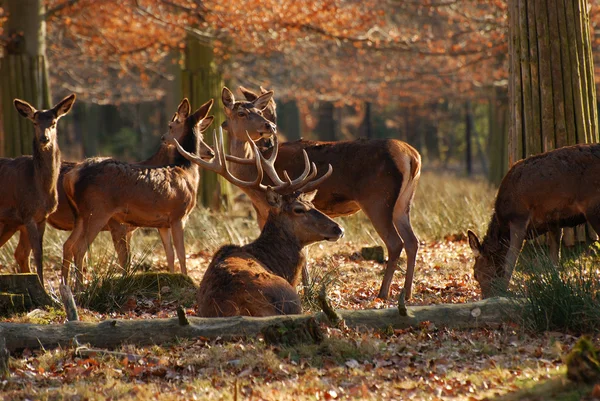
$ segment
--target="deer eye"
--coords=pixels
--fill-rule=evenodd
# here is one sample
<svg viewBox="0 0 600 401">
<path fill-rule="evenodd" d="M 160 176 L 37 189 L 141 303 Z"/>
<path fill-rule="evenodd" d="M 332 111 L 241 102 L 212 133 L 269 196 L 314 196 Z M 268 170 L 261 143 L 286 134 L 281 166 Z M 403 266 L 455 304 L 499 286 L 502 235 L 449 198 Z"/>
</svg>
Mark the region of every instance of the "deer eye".
<svg viewBox="0 0 600 401">
<path fill-rule="evenodd" d="M 302 214 L 306 213 L 306 210 L 304 208 L 300 207 L 295 207 L 293 210 L 294 213 L 299 215 Z"/>
<path fill-rule="evenodd" d="M 238 117 L 245 117 L 245 113 L 243 112 L 238 112 L 237 115 L 238 113 Z"/>
</svg>

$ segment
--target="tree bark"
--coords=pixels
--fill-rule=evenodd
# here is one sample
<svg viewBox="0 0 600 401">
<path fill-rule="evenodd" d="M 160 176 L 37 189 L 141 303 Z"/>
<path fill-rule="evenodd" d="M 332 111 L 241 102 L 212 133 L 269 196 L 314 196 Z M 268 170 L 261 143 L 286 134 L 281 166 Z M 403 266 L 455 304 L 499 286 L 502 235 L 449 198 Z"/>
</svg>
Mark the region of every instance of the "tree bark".
<svg viewBox="0 0 600 401">
<path fill-rule="evenodd" d="M 9 18 L 4 27 L 6 34 L 11 38 L 5 49 L 5 55 L 0 61 L 0 93 L 3 118 L 4 146 L 0 152 L 2 156 L 15 156 L 32 153 L 33 126 L 18 115 L 14 109 L 13 98 L 19 98 L 25 100 L 38 109 L 46 109 L 50 107 L 51 103 L 45 52 L 46 25 L 44 18 L 45 6 L 43 0 L 8 0 L 3 3 Z"/>
<path fill-rule="evenodd" d="M 191 35 L 187 36 L 186 43 L 184 69 L 181 75 L 183 96 L 189 98 L 193 112 L 201 105 L 212 98 L 215 102 L 210 112 L 215 118 L 214 126 L 209 129 L 211 134 L 204 137 L 206 144 L 212 144 L 212 129 L 216 129 L 225 119 L 224 113 L 221 102 L 221 92 L 224 85 L 221 73 L 214 59 L 213 47 L 202 44 Z M 231 201 L 231 187 L 227 181 L 213 172 L 201 168 L 201 181 L 199 187 L 199 200 L 202 205 L 216 209 L 229 208 Z"/>
<path fill-rule="evenodd" d="M 591 54 L 591 41 L 587 0 L 510 0 L 508 5 L 509 19 L 509 96 L 510 102 L 509 153 L 509 165 L 529 156 L 564 146 L 579 143 L 598 142 L 598 119 L 597 115 L 593 60 Z M 569 239 L 570 234 L 564 236 Z"/>
<path fill-rule="evenodd" d="M 76 321 L 55 325 L 0 323 L 0 337 L 6 338 L 6 348 L 10 351 L 17 351 L 26 348 L 33 349 L 42 347 L 46 349 L 69 345 L 76 336 L 79 343 L 101 348 L 114 348 L 123 344 L 148 345 L 171 342 L 177 339 L 202 337 L 209 338 L 228 338 L 244 336 L 254 336 L 266 327 L 288 320 L 303 322 L 313 317 L 320 321 L 325 321 L 326 317 L 322 312 L 315 315 L 298 315 L 257 318 L 248 317 L 208 318 L 188 317 L 189 324 L 181 324 L 179 318 L 142 320 L 108 320 L 98 323 L 92 323 Z M 509 320 L 516 301 L 504 298 L 492 298 L 467 304 L 449 304 L 407 307 L 407 316 L 401 316 L 397 308 L 373 310 L 337 311 L 348 327 L 355 328 L 382 329 L 399 329 L 419 326 L 422 322 L 431 322 L 437 326 L 457 328 L 472 328 L 498 324 Z"/>
<path fill-rule="evenodd" d="M 319 140 L 328 141 L 334 141 L 338 139 L 336 135 L 336 123 L 334 114 L 335 108 L 334 103 L 326 101 L 321 101 L 318 106 L 318 120 L 317 124 L 315 128 L 315 134 Z"/>
<path fill-rule="evenodd" d="M 302 136 L 301 131 L 301 126 L 300 113 L 295 99 L 281 103 L 278 107 L 278 119 L 277 124 L 288 141 L 293 141 L 301 139 Z"/>
</svg>

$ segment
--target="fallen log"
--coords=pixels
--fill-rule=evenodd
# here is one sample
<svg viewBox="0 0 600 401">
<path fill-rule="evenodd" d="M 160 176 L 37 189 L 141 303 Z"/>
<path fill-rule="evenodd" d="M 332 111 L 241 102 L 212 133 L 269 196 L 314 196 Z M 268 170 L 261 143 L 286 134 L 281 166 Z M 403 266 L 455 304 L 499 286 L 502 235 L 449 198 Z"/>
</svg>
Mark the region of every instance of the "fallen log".
<svg viewBox="0 0 600 401">
<path fill-rule="evenodd" d="M 308 314 L 260 318 L 246 317 L 210 318 L 188 317 L 187 321 L 180 318 L 135 320 L 108 320 L 97 323 L 74 321 L 51 325 L 8 323 L 0 323 L 0 338 L 6 338 L 6 348 L 12 352 L 26 348 L 33 349 L 42 347 L 48 349 L 60 346 L 69 346 L 74 338 L 81 344 L 88 344 L 92 347 L 105 348 L 115 348 L 122 344 L 149 345 L 168 343 L 177 339 L 202 337 L 211 339 L 219 337 L 224 338 L 254 336 L 268 326 L 288 320 L 301 322 L 313 317 L 319 321 L 328 321 L 323 312 L 312 315 Z M 401 316 L 397 308 L 370 310 L 336 310 L 348 327 L 355 328 L 384 329 L 400 329 L 418 326 L 423 322 L 431 322 L 439 327 L 464 328 L 474 328 L 498 324 L 508 321 L 515 304 L 514 300 L 503 298 L 492 298 L 476 302 L 463 304 L 448 304 L 406 307 L 408 316 Z"/>
</svg>

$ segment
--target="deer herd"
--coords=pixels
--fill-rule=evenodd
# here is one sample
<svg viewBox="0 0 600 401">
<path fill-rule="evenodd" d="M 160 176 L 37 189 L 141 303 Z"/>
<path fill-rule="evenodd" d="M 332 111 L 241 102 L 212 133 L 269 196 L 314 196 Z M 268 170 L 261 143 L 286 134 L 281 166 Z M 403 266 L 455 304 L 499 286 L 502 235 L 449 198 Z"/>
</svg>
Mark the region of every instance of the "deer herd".
<svg viewBox="0 0 600 401">
<path fill-rule="evenodd" d="M 132 232 L 139 227 L 157 227 L 165 251 L 169 271 L 174 272 L 176 252 L 182 274 L 187 274 L 184 234 L 186 220 L 195 206 L 201 168 L 215 172 L 246 193 L 255 208 L 261 233 L 255 241 L 243 246 L 226 245 L 216 252 L 200 284 L 197 296 L 198 315 L 207 317 L 240 315 L 261 316 L 301 313 L 301 303 L 296 289 L 305 261 L 303 247 L 319 241 L 336 241 L 344 235 L 344 229 L 331 218 L 364 211 L 387 248 L 388 260 L 378 297 L 387 299 L 401 252 L 405 248 L 407 259 L 404 293 L 407 299 L 411 297 L 414 271 L 419 243 L 410 223 L 410 211 L 421 170 L 421 158 L 416 149 L 404 142 L 393 139 L 363 139 L 335 142 L 300 141 L 279 143 L 277 132 L 277 116 L 273 93 L 262 88 L 260 94 L 241 87 L 244 100 L 238 100 L 228 88 L 223 88 L 222 97 L 226 120 L 214 133 L 213 149 L 202 140 L 214 119 L 209 113 L 213 104 L 212 99 L 193 112 L 187 98 L 182 101 L 169 124 L 158 151 L 146 161 L 128 163 L 109 158 L 90 158 L 78 163 L 62 161 L 57 139 L 57 121 L 71 110 L 76 95 L 70 95 L 48 110 L 37 110 L 27 102 L 15 99 L 15 109 L 34 124 L 33 156 L 0 159 L 0 182 L 4 189 L 0 201 L 0 247 L 19 230 L 20 236 L 14 255 L 21 272 L 30 272 L 29 260 L 32 249 L 39 279 L 44 283 L 42 240 L 47 220 L 54 228 L 72 231 L 63 247 L 62 280 L 66 283 L 72 269 L 76 274 L 76 287 L 80 290 L 84 282 L 85 254 L 100 231 L 110 231 L 120 266 L 124 268 L 130 263 L 130 243 Z M 476 256 L 474 272 L 485 298 L 507 287 L 525 237 L 549 232 L 559 240 L 560 228 L 587 222 L 600 233 L 600 197 L 596 189 L 600 183 L 600 145 L 578 145 L 553 151 L 518 162 L 509 171 L 501 184 L 487 234 L 481 244 L 474 232 L 468 232 L 469 243 Z M 257 141 L 272 140 L 272 147 L 258 149 Z M 229 150 L 224 150 L 223 129 L 229 134 Z M 558 260 L 558 245 L 550 247 L 554 261 Z"/>
</svg>

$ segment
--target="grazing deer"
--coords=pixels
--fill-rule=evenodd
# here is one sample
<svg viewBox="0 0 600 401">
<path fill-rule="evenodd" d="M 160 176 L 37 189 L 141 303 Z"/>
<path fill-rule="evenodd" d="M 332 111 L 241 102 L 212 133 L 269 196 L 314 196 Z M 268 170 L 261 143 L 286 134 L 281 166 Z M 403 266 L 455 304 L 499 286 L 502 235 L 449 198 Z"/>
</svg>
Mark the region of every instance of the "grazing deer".
<svg viewBox="0 0 600 401">
<path fill-rule="evenodd" d="M 75 95 L 73 94 L 62 100 L 52 108 L 48 110 L 37 110 L 27 102 L 17 99 L 13 101 L 18 112 L 24 117 L 32 121 L 35 128 L 33 143 L 33 155 L 17 157 L 13 159 L 5 158 L 0 159 L 0 183 L 2 187 L 2 194 L 0 198 L 0 246 L 4 245 L 18 229 L 21 237 L 26 240 L 33 248 L 38 277 L 43 285 L 43 255 L 42 242 L 47 218 L 57 207 L 58 197 L 56 187 L 59 174 L 61 155 L 57 139 L 57 123 L 59 119 L 70 111 L 75 100 Z M 26 271 L 21 265 L 21 272 L 29 272 L 29 264 Z M 21 249 L 16 249 L 16 256 L 20 256 Z"/>
<path fill-rule="evenodd" d="M 265 160 L 254 143 L 250 141 L 256 161 L 257 177 L 252 182 L 243 181 L 231 175 L 226 165 L 223 147 L 222 129 L 219 129 L 219 138 L 215 137 L 215 158 L 209 163 L 177 146 L 178 150 L 189 160 L 204 168 L 217 172 L 236 186 L 250 188 L 262 193 L 269 207 L 268 216 L 258 239 L 244 246 L 226 245 L 216 253 L 203 278 L 198 291 L 198 315 L 208 317 L 243 315 L 254 316 L 265 316 L 301 313 L 301 302 L 295 289 L 304 261 L 303 246 L 323 240 L 334 241 L 343 236 L 343 229 L 333 220 L 316 209 L 311 203 L 316 193 L 314 189 L 331 175 L 331 165 L 327 174 L 315 180 L 317 169 L 314 164 L 310 165 L 307 154 L 303 152 L 305 167 L 304 172 L 294 181 L 284 172 L 284 180 L 278 176 L 271 161 Z M 278 178 L 276 186 L 272 188 L 261 184 L 264 169 L 271 176 Z"/>
<path fill-rule="evenodd" d="M 182 274 L 187 274 L 183 229 L 187 218 L 196 203 L 196 194 L 199 181 L 198 167 L 177 153 L 171 166 L 147 166 L 122 162 L 111 159 L 92 158 L 78 164 L 65 175 L 63 186 L 69 202 L 76 214 L 75 227 L 63 247 L 63 279 L 67 281 L 71 260 L 77 268 L 77 286 L 81 287 L 83 259 L 87 249 L 102 228 L 112 220 L 125 225 L 136 227 L 156 227 L 162 233 L 171 231 Z M 202 140 L 202 132 L 213 122 L 213 116 L 206 116 L 214 103 L 211 99 L 183 121 L 183 147 L 188 151 L 198 154 L 202 148 L 210 149 Z M 164 142 L 174 144 L 176 139 L 171 128 Z M 172 120 L 170 127 L 178 123 Z"/>
<path fill-rule="evenodd" d="M 368 217 L 387 248 L 388 260 L 384 278 L 379 293 L 380 298 L 387 299 L 401 250 L 406 247 L 407 267 L 404 287 L 407 300 L 411 297 L 414 271 L 419 243 L 410 223 L 410 209 L 420 175 L 421 159 L 418 151 L 406 143 L 395 139 L 360 139 L 355 141 L 323 142 L 302 140 L 283 143 L 277 151 L 271 151 L 277 172 L 287 171 L 296 175 L 302 167 L 300 161 L 302 152 L 306 150 L 310 159 L 320 169 L 325 169 L 330 162 L 333 167 L 333 174 L 320 188 L 313 202 L 316 208 L 331 217 L 350 215 L 362 210 Z M 239 127 L 252 117 L 256 122 L 256 128 L 250 135 L 253 140 L 276 133 L 258 118 L 276 114 L 272 101 L 273 91 L 265 91 L 259 96 L 244 88 L 247 101 L 236 101 L 230 90 L 225 87 L 221 95 L 227 117 L 226 126 L 230 134 L 230 152 L 232 156 L 248 157 L 249 149 L 245 132 Z M 245 190 L 255 205 L 260 225 L 264 225 L 269 207 L 259 193 L 252 195 L 251 190 Z M 240 164 L 232 167 L 232 173 L 242 177 L 249 166 Z"/>
<path fill-rule="evenodd" d="M 558 263 L 561 231 L 561 227 L 573 227 L 588 221 L 595 231 L 600 233 L 600 144 L 570 146 L 529 157 L 514 164 L 507 173 L 501 182 L 496 199 L 494 212 L 482 243 L 472 231 L 468 231 L 469 244 L 475 255 L 474 275 L 480 286 L 483 299 L 505 291 L 509 283 L 525 238 L 533 238 L 546 232 L 550 234 L 550 256 L 554 262 Z"/>
<path fill-rule="evenodd" d="M 73 231 L 75 218 L 68 202 L 63 186 L 64 175 L 71 170 L 78 163 L 66 161 L 62 161 L 57 185 L 58 199 L 58 205 L 55 211 L 48 216 L 47 222 L 53 227 L 60 230 Z M 136 227 L 122 224 L 112 218 L 102 230 L 110 232 L 114 247 L 116 251 L 120 266 L 124 268 L 129 264 L 131 236 Z M 177 152 L 171 143 L 166 142 L 167 135 L 162 135 L 160 148 L 149 158 L 136 164 L 146 166 L 164 166 L 173 163 Z M 185 98 L 179 106 L 177 111 L 174 115 L 169 126 L 170 136 L 177 138 L 181 142 L 185 140 L 182 138 L 184 122 L 191 112 L 189 101 Z M 15 257 L 22 271 L 29 271 L 29 264 L 31 247 L 26 236 L 21 236 L 15 252 Z M 169 228 L 158 228 L 159 234 L 165 250 L 168 267 L 170 272 L 174 272 L 174 252 Z M 209 158 L 213 155 L 209 147 L 202 147 L 202 154 Z"/>
</svg>

